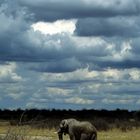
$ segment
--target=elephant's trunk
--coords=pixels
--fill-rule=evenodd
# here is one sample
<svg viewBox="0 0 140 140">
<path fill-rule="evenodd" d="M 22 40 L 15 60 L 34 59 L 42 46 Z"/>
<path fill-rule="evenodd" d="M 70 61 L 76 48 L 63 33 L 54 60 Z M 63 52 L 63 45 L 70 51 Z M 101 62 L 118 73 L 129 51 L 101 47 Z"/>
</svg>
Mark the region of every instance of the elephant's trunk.
<svg viewBox="0 0 140 140">
<path fill-rule="evenodd" d="M 58 131 L 58 136 L 59 140 L 63 140 L 63 132 L 61 132 L 60 128 Z"/>
</svg>

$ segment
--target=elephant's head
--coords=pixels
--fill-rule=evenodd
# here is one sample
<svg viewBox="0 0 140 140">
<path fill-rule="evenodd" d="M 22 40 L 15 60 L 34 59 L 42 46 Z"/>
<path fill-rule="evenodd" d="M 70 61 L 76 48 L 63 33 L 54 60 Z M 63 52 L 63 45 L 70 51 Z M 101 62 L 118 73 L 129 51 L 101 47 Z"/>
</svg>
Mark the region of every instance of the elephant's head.
<svg viewBox="0 0 140 140">
<path fill-rule="evenodd" d="M 63 136 L 62 136 L 64 132 L 64 136 L 67 132 L 68 134 L 68 121 L 66 120 L 62 120 L 60 123 L 58 131 L 59 140 L 63 140 Z"/>
</svg>

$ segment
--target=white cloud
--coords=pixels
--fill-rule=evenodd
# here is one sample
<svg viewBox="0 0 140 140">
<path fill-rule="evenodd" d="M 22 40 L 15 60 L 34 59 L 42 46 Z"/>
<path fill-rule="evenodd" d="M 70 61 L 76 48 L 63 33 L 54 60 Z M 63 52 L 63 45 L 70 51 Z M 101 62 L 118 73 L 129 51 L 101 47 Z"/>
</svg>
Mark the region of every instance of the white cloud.
<svg viewBox="0 0 140 140">
<path fill-rule="evenodd" d="M 136 102 L 136 104 L 140 105 L 140 100 L 139 98 Z"/>
<path fill-rule="evenodd" d="M 81 57 L 87 57 L 88 59 L 88 56 L 91 57 L 95 58 L 96 56 L 100 57 L 100 56 L 104 57 L 103 56 L 111 55 L 112 51 L 113 48 L 114 50 L 113 46 L 111 50 L 110 48 L 110 45 L 113 45 L 102 38 L 100 37 L 82 37 L 74 36 L 73 38 L 72 36 L 72 41 L 73 39 L 75 46 L 76 50 L 80 55 L 80 53 L 84 55 Z"/>
<path fill-rule="evenodd" d="M 130 70 L 130 74 L 132 79 L 137 81 L 138 80 L 140 79 L 140 70 L 138 69 L 134 69 L 136 68 Z"/>
<path fill-rule="evenodd" d="M 132 99 L 108 99 L 106 98 L 102 100 L 102 103 L 109 104 L 130 104 L 134 103 L 134 100 Z"/>
<path fill-rule="evenodd" d="M 28 108 L 32 108 L 43 109 L 45 108 L 46 110 L 47 106 L 47 102 L 43 104 L 43 103 L 32 102 L 30 101 L 31 102 L 26 102 L 26 105 L 24 105 Z"/>
<path fill-rule="evenodd" d="M 33 24 L 32 26 L 35 31 L 39 31 L 44 34 L 48 34 L 50 35 L 64 33 L 73 34 L 76 27 L 75 28 L 76 20 L 57 20 L 59 21 L 51 22 L 38 22 Z"/>
<path fill-rule="evenodd" d="M 37 92 L 33 94 L 33 98 L 48 98 L 61 97 L 59 98 L 63 97 L 68 96 L 68 95 L 71 91 L 66 89 L 62 89 L 57 87 L 52 88 L 54 87 L 43 87 L 45 88 L 38 89 L 38 91 Z"/>
<path fill-rule="evenodd" d="M 91 80 L 97 77 L 99 73 L 96 71 L 89 71 L 88 66 L 87 68 L 81 69 L 76 70 L 72 72 L 62 73 L 43 73 L 40 78 L 41 78 L 42 81 L 54 82 L 69 81 L 77 81 L 77 82 L 81 80 Z"/>
<path fill-rule="evenodd" d="M 121 43 L 123 44 L 120 45 L 120 50 L 119 51 L 115 51 L 111 53 L 114 54 L 112 56 L 115 60 L 116 62 L 116 60 L 121 61 L 127 59 L 132 59 L 133 58 L 132 55 L 132 51 L 131 53 L 132 49 L 131 41 L 125 41 Z"/>
<path fill-rule="evenodd" d="M 28 92 L 28 86 L 25 87 L 23 83 L 22 84 L 20 83 L 15 83 L 13 84 L 9 84 L 3 85 L 4 89 L 0 90 L 5 94 L 2 94 L 2 97 L 7 97 L 5 98 L 9 97 L 7 98 L 11 97 L 9 98 L 19 101 L 17 100 L 21 100 L 28 95 L 27 90 Z"/>
<path fill-rule="evenodd" d="M 16 63 L 12 62 L 11 63 L 3 65 L 4 64 L 0 65 L 0 82 L 8 82 L 6 83 L 11 82 L 16 82 L 24 80 L 22 78 L 22 77 L 17 74 L 16 71 L 17 66 Z"/>
<path fill-rule="evenodd" d="M 19 100 L 23 98 L 21 97 L 23 97 L 27 94 L 25 93 L 20 91 L 17 93 L 18 92 L 13 92 L 12 94 L 11 90 L 8 95 L 8 97 L 10 97 L 15 100 Z"/>
<path fill-rule="evenodd" d="M 133 69 L 113 69 L 109 68 L 103 71 L 92 70 L 91 72 L 89 69 L 89 67 L 86 68 L 80 69 L 79 69 L 72 72 L 62 73 L 42 73 L 42 75 L 40 77 L 41 81 L 52 82 L 60 82 L 77 81 L 86 81 L 84 82 L 92 81 L 90 82 L 95 81 L 100 83 L 105 82 L 109 82 L 110 84 L 116 82 L 125 82 L 123 81 L 129 82 L 131 79 L 131 82 L 139 82 L 139 80 L 140 74 L 139 69 L 131 68 Z"/>
<path fill-rule="evenodd" d="M 50 97 L 59 96 L 61 97 L 62 96 L 67 96 L 70 91 L 69 90 L 65 90 L 60 88 L 52 88 L 48 87 L 47 90 L 47 95 L 52 96 Z"/>
<path fill-rule="evenodd" d="M 65 99 L 66 104 L 67 103 L 78 104 L 84 105 L 93 104 L 94 102 L 94 100 L 85 99 L 78 97 L 73 97 Z"/>
</svg>

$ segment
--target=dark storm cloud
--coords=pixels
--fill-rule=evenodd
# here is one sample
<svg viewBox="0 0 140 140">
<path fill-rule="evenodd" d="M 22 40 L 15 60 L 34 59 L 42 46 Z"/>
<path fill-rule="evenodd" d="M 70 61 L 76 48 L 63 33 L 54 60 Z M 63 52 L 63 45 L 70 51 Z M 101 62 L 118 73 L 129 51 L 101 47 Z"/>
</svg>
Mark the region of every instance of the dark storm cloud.
<svg viewBox="0 0 140 140">
<path fill-rule="evenodd" d="M 41 72 L 70 72 L 80 68 L 85 68 L 88 64 L 90 69 L 100 69 L 109 67 L 118 68 L 123 68 L 140 67 L 138 62 L 140 58 L 132 60 L 129 57 L 125 59 L 117 60 L 113 57 L 114 52 L 121 53 L 122 50 L 117 46 L 116 48 L 116 42 L 110 39 L 106 41 L 102 39 L 98 40 L 94 39 L 93 43 L 89 43 L 93 40 L 89 39 L 82 44 L 83 38 L 79 38 L 78 44 L 77 42 L 76 44 L 72 37 L 66 34 L 47 35 L 46 36 L 38 32 L 34 32 L 31 26 L 36 16 L 43 20 L 51 18 L 55 19 L 64 18 L 68 18 L 81 17 L 84 19 L 78 19 L 77 27 L 76 31 L 78 35 L 91 35 L 98 36 L 102 35 L 107 36 L 113 36 L 135 37 L 139 36 L 139 20 L 137 16 L 132 16 L 130 19 L 130 16 L 122 17 L 123 16 L 111 17 L 106 18 L 104 16 L 123 15 L 134 15 L 139 13 L 138 1 L 130 1 L 132 0 L 122 1 L 117 0 L 113 1 L 109 0 L 108 2 L 100 0 L 100 1 L 81 0 L 77 1 L 51 1 L 39 0 L 35 2 L 31 0 L 19 1 L 14 1 L 6 0 L 1 3 L 0 10 L 0 29 L 0 61 L 14 61 L 37 62 L 49 62 L 44 65 L 38 65 L 31 68 Z M 134 56 L 139 53 L 138 40 L 132 40 L 132 48 L 130 51 Z M 85 18 L 83 17 L 94 17 L 100 16 L 104 18 Z M 115 45 L 112 49 L 108 49 L 111 44 Z M 96 41 L 100 43 L 95 44 Z M 54 13 L 58 12 L 58 14 Z"/>
<path fill-rule="evenodd" d="M 31 12 L 33 12 L 34 13 L 37 20 L 54 20 L 61 19 L 74 18 L 93 17 L 105 17 L 121 15 L 138 15 L 140 12 L 140 4 L 139 0 L 110 0 L 106 1 L 102 0 L 96 1 L 98 0 L 76 0 L 78 1 L 73 0 L 69 1 L 65 0 L 59 0 L 55 1 L 49 0 L 37 0 L 35 3 L 34 0 L 19 0 L 20 4 L 29 8 Z"/>
<path fill-rule="evenodd" d="M 0 81 L 0 94 L 1 106 L 9 108 L 12 107 L 19 108 L 31 107 L 44 108 L 48 107 L 61 108 L 68 108 L 72 107 L 72 109 L 81 108 L 110 108 L 123 107 L 124 104 L 127 109 L 135 108 L 139 109 L 140 102 L 139 97 L 139 93 L 140 89 L 139 85 L 140 81 L 140 74 L 139 70 L 140 66 L 140 49 L 139 45 L 140 43 L 139 22 L 140 4 L 139 0 L 57 0 L 1 0 L 0 3 Z M 31 26 L 37 21 L 52 21 L 62 19 L 68 19 L 70 18 L 76 18 L 77 22 L 76 29 L 77 36 L 72 34 L 62 33 L 50 35 L 49 34 L 45 35 L 34 31 Z"/>
<path fill-rule="evenodd" d="M 22 7 L 18 5 L 18 1 L 15 0 L 14 2 L 9 0 L 3 1 L 0 7 L 0 36 L 0 58 L 1 62 L 4 61 L 24 61 L 28 62 L 29 61 L 33 62 L 32 61 L 36 62 L 36 61 L 40 62 L 52 59 L 56 60 L 57 59 L 61 59 L 66 58 L 72 55 L 72 44 L 68 37 L 64 37 L 64 38 L 59 35 L 50 36 L 46 36 L 38 32 L 34 32 L 31 26 L 33 23 L 33 14 L 29 13 L 28 9 L 26 7 Z M 61 47 L 58 42 L 56 41 L 60 38 L 61 41 L 61 37 L 62 39 L 64 44 L 67 44 L 67 47 Z M 61 49 L 56 49 L 58 48 L 59 45 Z M 69 52 L 67 51 L 65 50 L 69 50 Z"/>
<path fill-rule="evenodd" d="M 26 46 L 27 46 L 26 43 L 22 43 L 22 42 L 26 42 L 25 35 L 29 28 L 31 23 L 28 17 L 30 17 L 30 15 L 25 8 L 21 7 L 18 6 L 16 2 L 16 1 L 12 3 L 12 1 L 6 1 L 0 5 L 0 21 L 1 19 L 0 26 L 1 30 L 0 31 L 0 60 L 13 60 L 17 59 L 18 61 L 18 57 L 22 57 L 21 53 L 22 54 L 26 55 L 25 50 L 27 49 Z M 24 53 L 23 51 L 24 49 Z"/>
<path fill-rule="evenodd" d="M 73 58 L 68 58 L 67 60 L 67 58 L 63 60 L 56 60 L 58 61 L 54 60 L 56 61 L 45 62 L 33 64 L 34 65 L 30 66 L 30 69 L 33 70 L 41 72 L 45 72 L 58 73 L 70 72 L 74 71 L 79 68 L 83 67 L 82 65 L 77 59 Z"/>
<path fill-rule="evenodd" d="M 134 54 L 135 58 L 139 58 L 140 48 L 139 43 L 140 45 L 140 37 L 136 37 L 138 38 L 134 38 L 132 41 L 131 45 L 133 46 L 132 49 L 132 53 Z"/>
<path fill-rule="evenodd" d="M 97 36 L 114 37 L 112 36 L 124 37 L 128 38 L 131 37 L 135 37 L 140 36 L 140 31 L 139 33 L 140 27 L 140 21 L 139 17 L 123 17 L 117 16 L 119 17 L 105 18 L 93 18 L 79 19 L 76 26 L 76 31 L 75 31 L 77 35 L 84 36 Z"/>
<path fill-rule="evenodd" d="M 12 3 L 13 2 L 7 1 L 7 3 L 3 3 L 0 8 L 0 21 L 1 19 L 0 26 L 1 30 L 0 31 L 0 60 L 3 61 L 43 61 L 47 59 L 56 59 L 56 55 L 59 59 L 63 58 L 61 50 L 60 51 L 55 49 L 56 48 L 58 44 L 54 42 L 56 42 L 58 38 L 58 37 L 51 38 L 51 36 L 46 37 L 40 33 L 34 32 L 32 28 L 31 30 L 32 20 L 32 14 L 28 13 L 28 11 L 26 8 L 18 6 L 17 4 L 17 7 Z M 69 52 L 64 55 L 67 56 Z M 48 47 L 46 49 L 45 45 L 46 46 Z M 14 7 L 11 6 L 14 5 Z M 51 52 L 55 51 L 54 52 L 54 53 Z"/>
<path fill-rule="evenodd" d="M 120 69 L 124 69 L 135 68 L 140 68 L 140 65 L 139 60 L 134 60 L 126 59 L 128 60 L 123 60 L 119 61 L 121 60 L 116 61 L 114 60 L 102 61 L 96 60 L 98 61 L 93 61 L 93 64 L 89 65 L 91 66 L 91 70 L 95 69 L 94 68 L 94 66 L 95 64 L 97 68 L 95 68 L 100 70 L 101 68 L 101 70 L 104 69 L 108 68 L 108 67 Z"/>
</svg>

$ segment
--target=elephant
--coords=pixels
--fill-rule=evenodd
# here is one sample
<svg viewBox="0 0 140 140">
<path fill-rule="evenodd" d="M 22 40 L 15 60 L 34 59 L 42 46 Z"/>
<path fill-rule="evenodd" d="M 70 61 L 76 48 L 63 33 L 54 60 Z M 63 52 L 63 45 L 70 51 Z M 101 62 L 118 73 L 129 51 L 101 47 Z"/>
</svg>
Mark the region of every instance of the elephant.
<svg viewBox="0 0 140 140">
<path fill-rule="evenodd" d="M 64 135 L 68 134 L 70 139 L 71 140 L 97 140 L 97 131 L 96 129 L 90 122 L 86 121 L 79 121 L 75 119 L 71 118 L 69 119 L 65 119 L 60 122 L 59 128 L 57 133 L 58 133 L 59 140 L 63 140 L 63 133 Z"/>
</svg>

